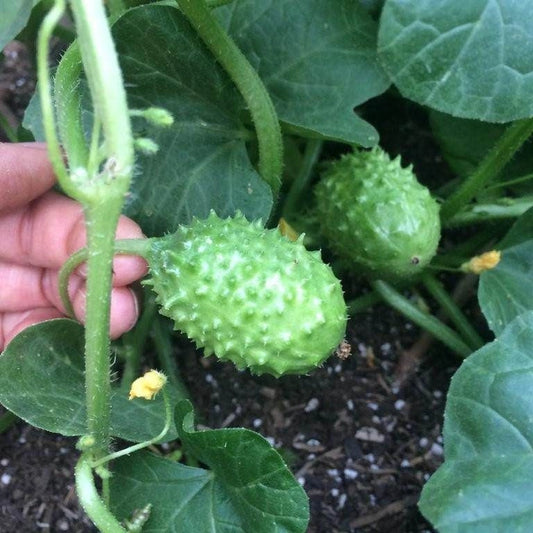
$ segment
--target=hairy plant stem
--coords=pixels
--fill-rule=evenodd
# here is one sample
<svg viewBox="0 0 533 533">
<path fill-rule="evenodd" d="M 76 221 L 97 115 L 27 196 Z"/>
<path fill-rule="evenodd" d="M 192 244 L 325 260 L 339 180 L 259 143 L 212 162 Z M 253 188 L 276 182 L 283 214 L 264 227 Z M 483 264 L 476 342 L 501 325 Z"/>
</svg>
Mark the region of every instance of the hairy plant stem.
<svg viewBox="0 0 533 533">
<path fill-rule="evenodd" d="M 489 152 L 481 162 L 477 168 L 449 198 L 443 204 L 441 210 L 441 221 L 445 227 L 451 218 L 462 210 L 501 170 L 510 160 L 516 152 L 529 137 L 533 132 L 533 118 L 517 121 L 508 127 L 496 144 Z"/>
<path fill-rule="evenodd" d="M 417 325 L 426 330 L 457 354 L 462 357 L 466 357 L 473 351 L 470 347 L 464 343 L 462 339 L 452 330 L 435 317 L 422 311 L 412 304 L 389 284 L 381 280 L 377 280 L 370 283 L 374 289 L 383 299 L 387 303 L 392 307 L 403 314 Z"/>
<path fill-rule="evenodd" d="M 83 187 L 88 250 L 87 259 L 88 265 L 85 349 L 86 368 L 85 372 L 88 432 L 96 440 L 92 451 L 96 457 L 106 455 L 109 445 L 110 403 L 110 346 L 109 333 L 112 263 L 114 252 L 114 237 L 125 194 L 129 188 L 133 163 L 133 141 L 125 92 L 122 77 L 103 2 L 92 0 L 71 0 L 83 65 L 89 85 L 95 112 L 102 126 L 105 142 L 106 165 L 98 175 L 91 175 Z"/>
<path fill-rule="evenodd" d="M 281 130 L 274 106 L 264 85 L 257 73 L 240 50 L 213 16 L 210 9 L 203 0 L 176 0 L 179 6 L 199 35 L 229 75 L 238 88 L 248 107 L 256 130 L 259 147 L 259 173 L 272 189 L 275 196 L 278 192 L 281 184 L 282 166 L 282 143 Z"/>
<path fill-rule="evenodd" d="M 114 183 L 121 183 L 114 186 L 116 191 L 120 188 L 123 195 L 128 191 L 134 157 L 133 140 L 125 90 L 115 48 L 102 1 L 88 0 L 70 0 L 76 24 L 82 59 L 90 89 L 94 107 L 101 123 L 105 139 L 105 151 L 108 157 L 109 164 L 112 168 L 112 178 Z"/>
<path fill-rule="evenodd" d="M 75 476 L 77 493 L 82 506 L 87 514 L 100 531 L 107 533 L 127 533 L 127 531 L 112 514 L 104 503 L 97 491 L 95 486 L 90 456 L 85 452 L 78 460 L 75 470 Z"/>
<path fill-rule="evenodd" d="M 65 0 L 55 0 L 54 4 L 43 20 L 38 34 L 37 51 L 37 70 L 40 87 L 39 91 L 44 130 L 47 143 L 49 157 L 56 176 L 61 186 L 70 197 L 79 198 L 79 192 L 68 173 L 63 158 L 59 141 L 57 134 L 52 94 L 50 70 L 48 64 L 48 53 L 50 40 L 54 29 L 64 13 L 66 6 Z"/>
<path fill-rule="evenodd" d="M 110 402 L 110 342 L 109 335 L 110 313 L 110 294 L 112 283 L 112 265 L 114 249 L 114 235 L 121 209 L 120 202 L 112 200 L 99 202 L 85 208 L 88 250 L 87 259 L 88 270 L 86 303 L 85 364 L 85 375 L 88 431 L 95 439 L 94 452 L 98 455 L 106 454 L 109 446 Z"/>
</svg>

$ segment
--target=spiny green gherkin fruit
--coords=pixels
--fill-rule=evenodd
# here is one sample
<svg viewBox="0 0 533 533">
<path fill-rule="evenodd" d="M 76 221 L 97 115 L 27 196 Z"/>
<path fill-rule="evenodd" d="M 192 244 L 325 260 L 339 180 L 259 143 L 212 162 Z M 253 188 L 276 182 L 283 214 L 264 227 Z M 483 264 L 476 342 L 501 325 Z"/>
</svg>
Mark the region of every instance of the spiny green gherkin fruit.
<svg viewBox="0 0 533 533">
<path fill-rule="evenodd" d="M 347 317 L 341 286 L 328 265 L 323 263 L 318 252 L 308 252 L 301 242 L 291 242 L 276 230 L 264 230 L 258 222 L 251 224 L 240 214 L 233 218 L 221 219 L 212 212 L 206 220 L 195 219 L 189 226 L 181 226 L 175 234 L 153 240 L 148 258 L 151 269 L 151 283 L 162 308 L 161 312 L 174 320 L 176 329 L 182 331 L 209 355 L 215 353 L 220 359 L 233 361 L 239 369 L 247 367 L 256 374 L 268 373 L 278 376 L 288 373 L 305 373 L 323 362 L 343 339 Z"/>
<path fill-rule="evenodd" d="M 371 277 L 397 281 L 417 274 L 434 257 L 440 238 L 439 206 L 426 188 L 417 181 L 411 166 L 402 169 L 399 156 L 393 160 L 379 147 L 369 151 L 355 151 L 332 163 L 316 188 L 318 213 L 321 221 L 322 230 L 332 248 L 342 258 L 360 267 Z"/>
</svg>

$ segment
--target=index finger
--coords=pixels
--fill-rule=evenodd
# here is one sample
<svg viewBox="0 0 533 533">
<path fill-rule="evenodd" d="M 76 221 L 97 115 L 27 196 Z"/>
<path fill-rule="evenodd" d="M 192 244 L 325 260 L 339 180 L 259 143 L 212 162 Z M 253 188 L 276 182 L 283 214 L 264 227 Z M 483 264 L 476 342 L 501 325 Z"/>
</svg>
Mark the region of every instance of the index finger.
<svg viewBox="0 0 533 533">
<path fill-rule="evenodd" d="M 0 143 L 0 197 L 0 211 L 11 210 L 27 203 L 38 197 L 51 188 L 55 181 L 53 170 L 48 157 L 46 145 L 42 143 Z"/>
</svg>

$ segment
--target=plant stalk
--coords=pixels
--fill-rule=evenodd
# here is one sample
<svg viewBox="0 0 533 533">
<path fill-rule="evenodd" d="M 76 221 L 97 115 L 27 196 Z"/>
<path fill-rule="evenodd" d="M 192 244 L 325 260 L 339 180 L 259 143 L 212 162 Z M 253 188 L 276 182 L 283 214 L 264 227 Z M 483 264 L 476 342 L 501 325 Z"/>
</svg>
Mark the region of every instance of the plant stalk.
<svg viewBox="0 0 533 533">
<path fill-rule="evenodd" d="M 90 460 L 87 454 L 82 454 L 76 466 L 75 471 L 76 489 L 78 497 L 83 508 L 89 517 L 101 532 L 108 533 L 127 533 L 127 530 L 121 526 L 119 522 L 112 514 L 106 506 L 96 490 Z"/>
<path fill-rule="evenodd" d="M 257 73 L 237 46 L 214 17 L 204 0 L 176 0 L 179 6 L 204 42 L 229 75 L 238 88 L 248 107 L 256 130 L 259 147 L 259 172 L 261 176 L 270 186 L 274 194 L 278 192 L 281 184 L 282 166 L 282 140 L 280 126 L 273 103 L 263 83 Z"/>
<path fill-rule="evenodd" d="M 102 1 L 88 0 L 71 0 L 84 68 L 88 81 L 95 110 L 102 125 L 105 139 L 105 152 L 108 157 L 109 175 L 118 191 L 120 183 L 121 194 L 125 194 L 129 187 L 134 157 L 133 139 L 125 89 L 115 47 Z"/>
<path fill-rule="evenodd" d="M 422 282 L 427 290 L 435 299 L 463 337 L 473 350 L 481 348 L 485 343 L 470 323 L 459 307 L 449 295 L 438 280 L 430 272 L 425 272 L 422 277 Z"/>
<path fill-rule="evenodd" d="M 445 227 L 451 218 L 462 210 L 501 170 L 510 160 L 516 152 L 529 137 L 533 132 L 533 118 L 517 121 L 508 127 L 496 144 L 489 152 L 481 162 L 473 174 L 468 177 L 458 189 L 458 190 L 447 199 L 442 206 L 441 211 L 441 221 Z"/>
<path fill-rule="evenodd" d="M 112 264 L 114 252 L 114 235 L 121 209 L 121 203 L 111 198 L 111 200 L 99 202 L 85 209 L 87 234 L 88 254 L 87 260 L 88 270 L 86 305 L 85 367 L 88 432 L 95 440 L 94 452 L 98 455 L 106 454 L 109 446 L 110 407 L 110 341 L 109 336 L 110 314 L 110 296 L 112 285 Z"/>
<path fill-rule="evenodd" d="M 427 313 L 423 312 L 412 304 L 392 287 L 387 283 L 381 280 L 377 280 L 372 282 L 373 289 L 392 307 L 403 314 L 409 319 L 422 328 L 426 330 L 457 354 L 464 358 L 472 353 L 472 349 L 464 343 L 462 339 L 452 330 L 435 317 Z"/>
</svg>

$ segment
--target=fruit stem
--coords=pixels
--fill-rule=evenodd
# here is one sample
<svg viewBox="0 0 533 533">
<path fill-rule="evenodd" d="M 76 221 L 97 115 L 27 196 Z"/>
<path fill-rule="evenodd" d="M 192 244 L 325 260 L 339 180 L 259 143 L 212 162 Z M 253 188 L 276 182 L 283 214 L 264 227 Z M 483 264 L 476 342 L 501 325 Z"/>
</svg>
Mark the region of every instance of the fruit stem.
<svg viewBox="0 0 533 533">
<path fill-rule="evenodd" d="M 240 50 L 213 15 L 204 0 L 176 0 L 179 6 L 200 37 L 229 75 L 239 90 L 249 109 L 256 131 L 259 147 L 259 161 L 258 166 L 260 175 L 270 186 L 275 196 L 278 192 L 281 184 L 283 157 L 281 130 L 274 106 L 268 92 L 257 73 Z"/>
<path fill-rule="evenodd" d="M 85 452 L 80 457 L 75 468 L 75 477 L 77 493 L 78 497 L 83 508 L 87 514 L 100 531 L 107 533 L 127 533 L 127 530 L 122 527 L 106 506 L 96 490 L 91 466 L 90 459 Z"/>
<path fill-rule="evenodd" d="M 454 352 L 463 358 L 467 357 L 472 351 L 454 331 L 448 327 L 435 317 L 420 310 L 399 293 L 389 284 L 381 280 L 375 280 L 371 284 L 375 291 L 392 307 L 401 313 L 420 327 L 426 330 L 439 340 Z"/>
<path fill-rule="evenodd" d="M 425 272 L 422 276 L 422 283 L 431 295 L 435 299 L 463 337 L 473 350 L 481 348 L 485 343 L 475 330 L 459 307 L 450 296 L 439 281 L 430 272 Z"/>
<path fill-rule="evenodd" d="M 300 169 L 288 192 L 284 203 L 283 212 L 283 216 L 290 219 L 291 214 L 297 211 L 304 192 L 305 192 L 311 179 L 313 170 L 322 150 L 323 144 L 323 140 L 314 139 L 307 141 Z"/>
<path fill-rule="evenodd" d="M 504 132 L 494 147 L 490 150 L 474 172 L 462 184 L 444 203 L 441 208 L 441 219 L 443 226 L 447 226 L 451 218 L 456 215 L 495 177 L 510 160 L 517 151 L 533 132 L 533 119 L 524 119 L 513 123 Z"/>
</svg>

